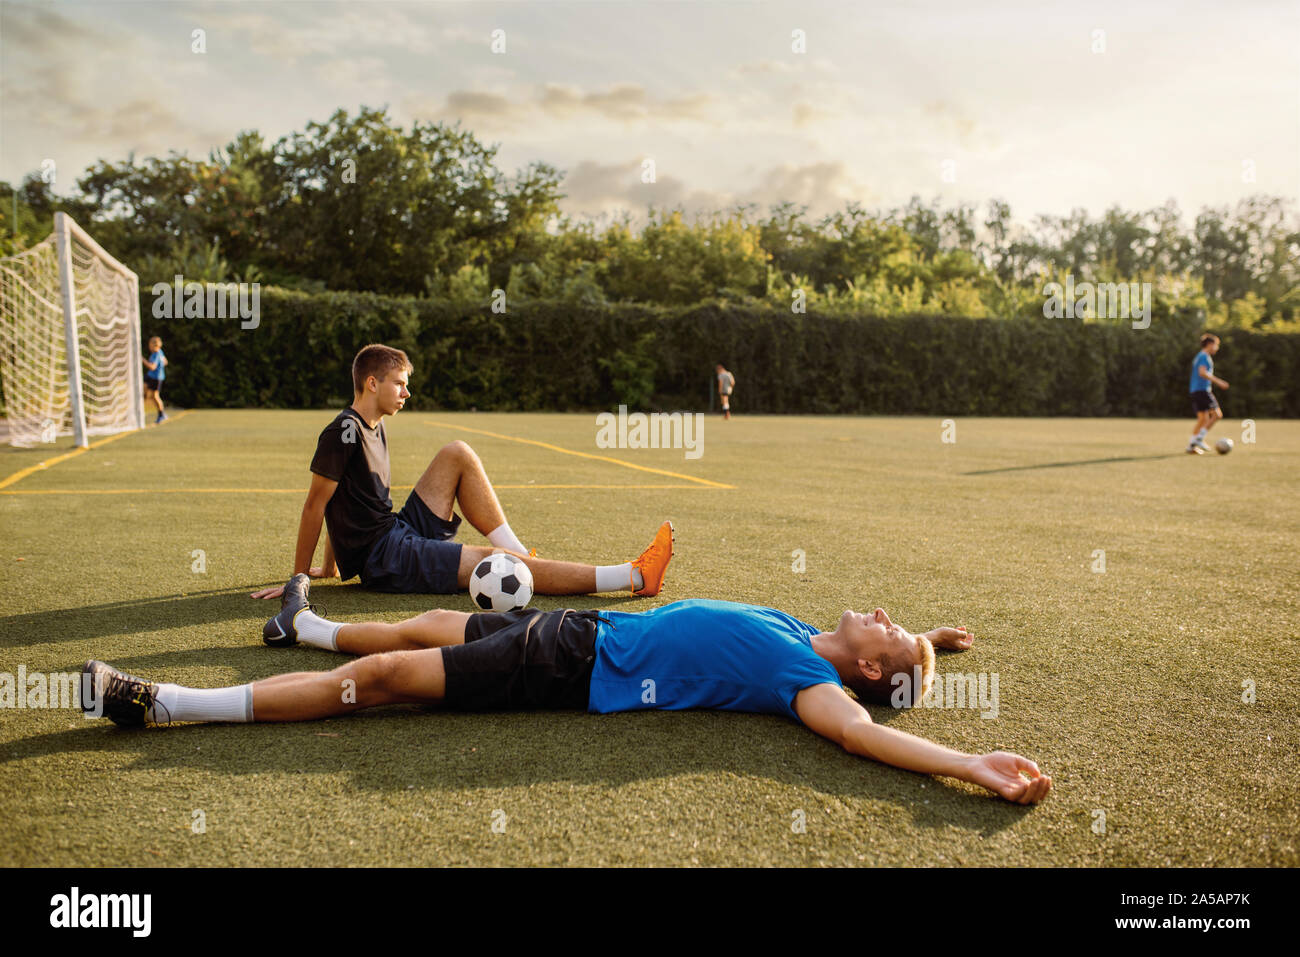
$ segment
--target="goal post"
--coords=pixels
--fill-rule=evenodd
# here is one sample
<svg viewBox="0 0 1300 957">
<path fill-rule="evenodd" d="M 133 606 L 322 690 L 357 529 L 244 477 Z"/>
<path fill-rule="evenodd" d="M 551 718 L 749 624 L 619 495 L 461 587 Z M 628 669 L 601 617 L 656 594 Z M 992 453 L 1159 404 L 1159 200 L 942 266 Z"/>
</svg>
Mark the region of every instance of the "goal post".
<svg viewBox="0 0 1300 957">
<path fill-rule="evenodd" d="M 67 213 L 58 212 L 52 235 L 25 252 L 0 260 L 0 370 L 11 445 L 24 446 L 53 441 L 58 434 L 72 434 L 78 447 L 88 446 L 90 436 L 144 427 L 138 276 L 100 247 Z"/>
</svg>

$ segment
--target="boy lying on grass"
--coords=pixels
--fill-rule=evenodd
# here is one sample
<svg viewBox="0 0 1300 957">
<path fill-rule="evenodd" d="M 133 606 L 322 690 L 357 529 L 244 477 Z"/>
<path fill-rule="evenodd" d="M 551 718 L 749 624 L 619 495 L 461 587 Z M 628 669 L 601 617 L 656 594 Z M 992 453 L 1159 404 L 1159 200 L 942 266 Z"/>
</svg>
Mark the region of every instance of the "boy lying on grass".
<svg viewBox="0 0 1300 957">
<path fill-rule="evenodd" d="M 1005 751 L 972 756 L 873 722 L 865 708 L 846 693 L 846 685 L 864 702 L 920 701 L 933 682 L 936 647 L 961 652 L 974 640 L 963 629 L 941 628 L 916 636 L 896 625 L 880 607 L 867 615 L 845 610 L 835 630 L 827 633 L 773 608 L 709 600 L 678 601 L 646 612 L 521 610 L 502 614 L 434 610 L 400 623 L 339 624 L 319 617 L 306 602 L 306 575 L 287 590 L 277 628 L 263 633 L 267 644 L 279 647 L 301 643 L 361 657 L 332 671 L 289 673 L 234 687 L 202 690 L 148 682 L 93 660 L 85 665 L 96 708 L 120 726 L 138 726 L 181 721 L 272 722 L 312 720 L 390 704 L 438 705 L 468 711 L 574 709 L 603 713 L 648 709 L 708 708 L 787 715 L 855 754 L 917 772 L 946 775 L 978 784 L 1011 801 L 1027 805 L 1046 797 L 1052 782 L 1031 760 Z M 919 672 L 922 688 L 908 687 Z"/>
</svg>

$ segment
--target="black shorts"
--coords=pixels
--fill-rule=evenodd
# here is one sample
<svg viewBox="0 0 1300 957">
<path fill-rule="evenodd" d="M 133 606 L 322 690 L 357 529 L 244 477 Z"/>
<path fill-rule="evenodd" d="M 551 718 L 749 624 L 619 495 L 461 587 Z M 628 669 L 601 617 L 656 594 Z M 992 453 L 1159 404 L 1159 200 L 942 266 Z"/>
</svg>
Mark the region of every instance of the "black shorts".
<svg viewBox="0 0 1300 957">
<path fill-rule="evenodd" d="M 596 651 L 596 611 L 522 609 L 505 613 L 475 613 L 466 624 L 465 644 L 442 647 L 442 661 L 446 676 L 445 701 L 448 707 L 469 711 L 529 710 L 540 709 L 586 709 Z"/>
<path fill-rule="evenodd" d="M 161 381 L 147 376 L 143 378 L 144 388 L 146 390 L 160 391 Z"/>
<path fill-rule="evenodd" d="M 1211 390 L 1204 390 L 1190 393 L 1190 397 L 1195 411 L 1199 413 L 1219 409 L 1217 400 Z"/>
<path fill-rule="evenodd" d="M 458 577 L 462 545 L 452 540 L 462 520 L 454 512 L 448 521 L 434 514 L 413 489 L 392 526 L 372 547 L 360 574 L 362 586 L 384 592 L 451 594 L 459 591 Z"/>
</svg>

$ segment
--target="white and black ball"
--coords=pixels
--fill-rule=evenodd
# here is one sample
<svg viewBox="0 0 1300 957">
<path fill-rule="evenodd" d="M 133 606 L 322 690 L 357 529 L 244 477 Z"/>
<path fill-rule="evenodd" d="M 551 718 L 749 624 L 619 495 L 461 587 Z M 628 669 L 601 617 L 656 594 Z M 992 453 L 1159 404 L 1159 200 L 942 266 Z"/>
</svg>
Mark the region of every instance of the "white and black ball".
<svg viewBox="0 0 1300 957">
<path fill-rule="evenodd" d="M 1231 452 L 1234 448 L 1234 444 L 1232 440 L 1228 438 L 1220 438 L 1217 442 L 1215 447 L 1218 453 L 1225 455 Z"/>
<path fill-rule="evenodd" d="M 497 553 L 485 558 L 474 568 L 469 581 L 469 592 L 472 600 L 479 609 L 486 611 L 505 612 L 526 607 L 529 603 L 533 594 L 533 579 L 531 571 L 523 561 L 509 554 Z"/>
</svg>

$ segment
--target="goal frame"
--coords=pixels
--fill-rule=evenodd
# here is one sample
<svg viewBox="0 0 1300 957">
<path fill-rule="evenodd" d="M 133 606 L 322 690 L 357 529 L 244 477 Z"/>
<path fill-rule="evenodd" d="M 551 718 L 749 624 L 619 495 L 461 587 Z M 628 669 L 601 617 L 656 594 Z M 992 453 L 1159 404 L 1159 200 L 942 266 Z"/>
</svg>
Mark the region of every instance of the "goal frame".
<svg viewBox="0 0 1300 957">
<path fill-rule="evenodd" d="M 83 398 L 76 293 L 72 260 L 72 239 L 79 241 L 110 268 L 129 280 L 131 291 L 131 314 L 127 316 L 130 356 L 142 357 L 140 321 L 138 276 L 106 251 L 65 212 L 55 212 L 54 229 L 63 311 L 70 408 L 76 447 L 84 448 L 89 446 Z M 137 369 L 128 371 L 128 383 L 133 406 L 132 422 L 135 429 L 144 429 L 143 387 L 141 372 Z"/>
</svg>

